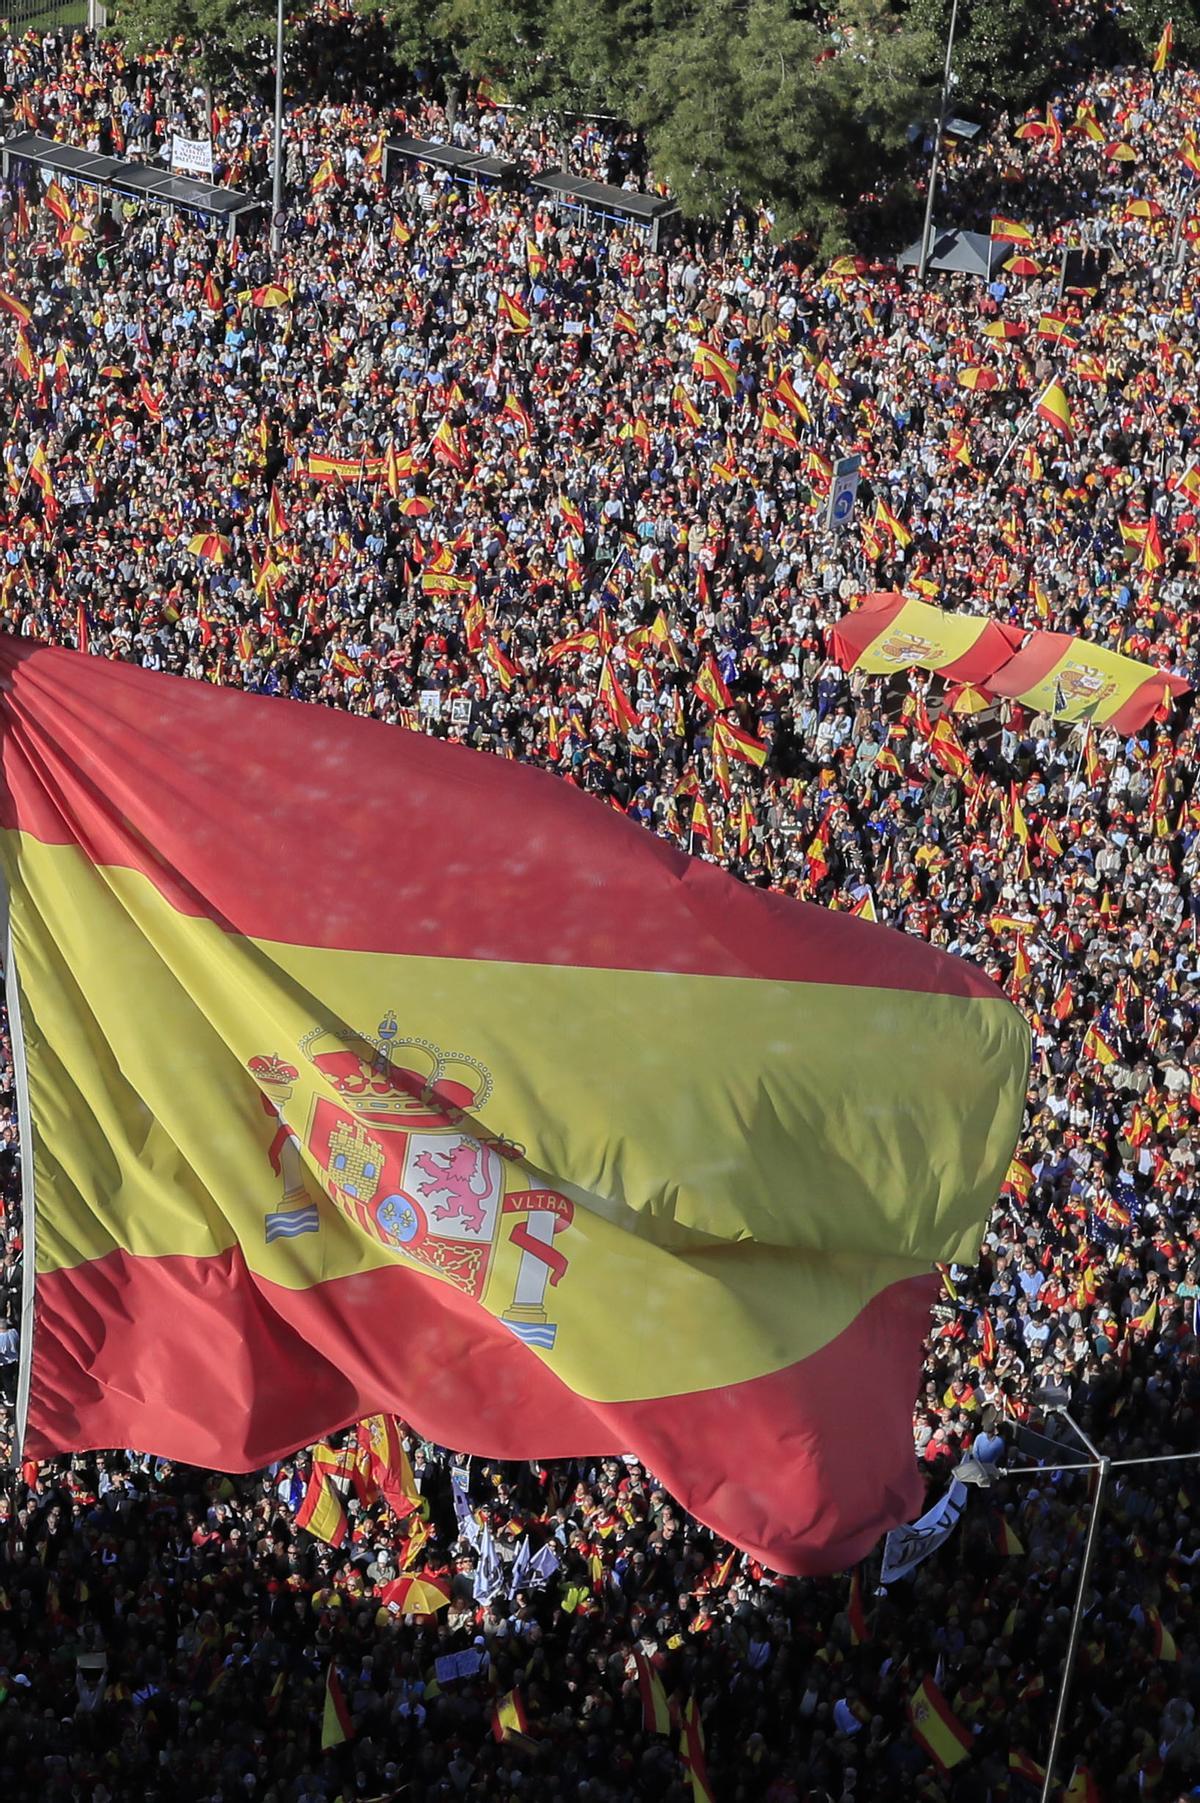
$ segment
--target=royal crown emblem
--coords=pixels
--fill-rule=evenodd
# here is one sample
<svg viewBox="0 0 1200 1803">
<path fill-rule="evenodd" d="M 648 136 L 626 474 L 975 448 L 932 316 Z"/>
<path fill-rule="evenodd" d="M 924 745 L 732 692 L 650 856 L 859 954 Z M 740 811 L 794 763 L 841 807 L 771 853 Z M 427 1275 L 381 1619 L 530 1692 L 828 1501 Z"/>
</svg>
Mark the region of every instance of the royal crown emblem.
<svg viewBox="0 0 1200 1803">
<path fill-rule="evenodd" d="M 1115 693 L 1118 685 L 1100 670 L 1088 664 L 1071 659 L 1064 664 L 1056 682 L 1067 704 L 1082 699 L 1089 704 L 1102 702 Z"/>
<path fill-rule="evenodd" d="M 498 1242 L 505 1237 L 521 1251 L 512 1301 L 499 1317 L 528 1344 L 552 1348 L 558 1328 L 546 1315 L 546 1291 L 564 1275 L 569 1261 L 556 1242 L 573 1216 L 573 1203 L 553 1190 L 522 1188 L 521 1148 L 490 1134 L 477 1118 L 494 1091 L 490 1074 L 477 1059 L 400 1035 L 394 1013 L 387 1013 L 373 1036 L 316 1028 L 300 1042 L 299 1053 L 317 1075 L 317 1088 L 301 1141 L 289 1113 L 300 1077 L 299 1067 L 275 1055 L 260 1055 L 247 1061 L 267 1112 L 278 1124 L 267 1155 L 283 1186 L 281 1206 L 266 1215 L 266 1242 L 319 1231 L 321 1208 L 304 1176 L 306 1165 L 326 1197 L 354 1227 L 395 1254 L 410 1260 L 479 1302 L 484 1300 Z"/>
<path fill-rule="evenodd" d="M 933 641 L 913 632 L 899 630 L 887 634 L 872 651 L 883 661 L 905 667 L 920 662 L 939 662 L 944 655 L 944 648 Z"/>
</svg>

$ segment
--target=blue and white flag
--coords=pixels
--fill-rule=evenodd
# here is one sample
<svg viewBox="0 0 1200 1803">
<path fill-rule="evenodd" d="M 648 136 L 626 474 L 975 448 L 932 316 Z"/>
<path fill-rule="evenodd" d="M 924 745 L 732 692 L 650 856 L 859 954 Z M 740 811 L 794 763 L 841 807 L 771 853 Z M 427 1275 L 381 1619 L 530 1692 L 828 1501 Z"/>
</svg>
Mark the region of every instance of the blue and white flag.
<svg viewBox="0 0 1200 1803">
<path fill-rule="evenodd" d="M 504 1565 L 490 1528 L 484 1527 L 479 1544 L 479 1563 L 474 1576 L 473 1597 L 478 1604 L 485 1605 L 503 1591 L 505 1580 Z"/>
</svg>

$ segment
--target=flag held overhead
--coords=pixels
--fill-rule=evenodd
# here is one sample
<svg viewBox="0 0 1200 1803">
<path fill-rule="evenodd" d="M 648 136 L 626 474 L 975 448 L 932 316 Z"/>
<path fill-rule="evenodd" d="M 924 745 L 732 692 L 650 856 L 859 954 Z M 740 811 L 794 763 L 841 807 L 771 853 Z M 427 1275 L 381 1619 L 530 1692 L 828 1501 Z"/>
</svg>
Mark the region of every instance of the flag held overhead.
<svg viewBox="0 0 1200 1803">
<path fill-rule="evenodd" d="M 953 682 L 980 685 L 1011 658 L 1023 635 L 1019 629 L 975 616 L 950 612 L 891 590 L 866 596 L 860 605 L 840 619 L 830 635 L 833 655 L 845 670 L 860 669 L 871 674 L 890 674 L 914 667 L 935 671 Z"/>
<path fill-rule="evenodd" d="M 1166 697 L 1186 693 L 1191 685 L 1185 679 L 1076 636 L 1039 630 L 1031 634 L 1023 649 L 983 684 L 993 694 L 1014 699 L 1037 710 L 1045 710 L 1064 723 L 1093 720 L 1099 725 L 1113 725 L 1119 733 L 1135 732 L 1147 722 Z"/>
<path fill-rule="evenodd" d="M 910 1425 L 936 1260 L 970 1263 L 1015 1145 L 1030 1038 L 1019 1015 L 981 973 L 911 937 L 740 885 L 545 773 L 333 711 L 209 687 L 25 642 L 0 641 L 0 854 L 9 889 L 8 983 L 24 1047 L 26 1248 L 33 1281 L 20 1397 L 28 1455 L 125 1444 L 211 1467 L 250 1470 L 370 1413 L 399 1414 L 421 1435 L 501 1459 L 634 1452 L 702 1521 L 778 1570 L 843 1569 L 922 1500 Z M 864 1381 L 877 1406 L 869 1443 L 853 1428 Z M 305 1212 L 302 1232 L 269 1233 L 288 1211 Z"/>
</svg>

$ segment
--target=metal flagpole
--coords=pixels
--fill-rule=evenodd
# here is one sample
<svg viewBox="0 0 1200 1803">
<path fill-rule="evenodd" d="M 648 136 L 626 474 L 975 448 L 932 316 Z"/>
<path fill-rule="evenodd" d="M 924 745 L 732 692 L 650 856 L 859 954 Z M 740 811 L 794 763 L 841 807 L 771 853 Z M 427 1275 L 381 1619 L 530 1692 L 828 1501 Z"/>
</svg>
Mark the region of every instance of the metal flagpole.
<svg viewBox="0 0 1200 1803">
<path fill-rule="evenodd" d="M 277 7 L 275 69 L 275 90 L 271 249 L 273 259 L 278 259 L 282 246 L 283 172 L 284 0 L 278 0 Z"/>
<path fill-rule="evenodd" d="M 1179 279 L 1184 253 L 1183 229 L 1186 218 L 1190 216 L 1191 204 L 1195 197 L 1195 186 L 1185 174 L 1180 183 L 1178 207 L 1170 251 L 1168 286 L 1168 292 L 1173 296 Z"/>
<path fill-rule="evenodd" d="M 1107 1457 L 1100 1457 L 1097 1484 L 1083 1557 L 1069 1639 L 1061 1678 L 1050 1747 L 1047 1756 L 1041 1803 L 1049 1803 L 1054 1789 L 1054 1773 L 1069 1694 L 1090 1574 L 1094 1555 L 1100 1510 L 1111 1462 Z"/>
<path fill-rule="evenodd" d="M 1084 722 L 1084 731 L 1082 736 L 1080 750 L 1075 769 L 1072 776 L 1068 799 L 1067 811 L 1064 818 L 1069 821 L 1073 807 L 1074 793 L 1086 753 L 1089 733 L 1091 728 L 1091 719 Z"/>
<path fill-rule="evenodd" d="M 998 476 L 1012 452 L 1024 436 L 1029 426 L 1036 417 L 1036 408 L 1042 396 L 1029 408 L 1024 419 L 1005 450 L 993 475 Z"/>
<path fill-rule="evenodd" d="M 32 1355 L 35 1330 L 35 1283 L 37 1223 L 33 1158 L 34 1143 L 30 1108 L 20 986 L 14 959 L 9 893 L 6 885 L 0 888 L 0 910 L 4 937 L 3 972 L 8 1010 L 18 1125 L 23 1251 L 18 1377 L 11 1468 L 19 1471 L 26 1438 L 30 1400 Z"/>
<path fill-rule="evenodd" d="M 957 20 L 958 0 L 953 0 L 949 25 L 938 119 L 932 155 L 926 207 L 923 224 L 917 281 L 924 283 L 932 245 L 933 214 L 942 143 L 949 105 L 953 47 Z"/>
</svg>

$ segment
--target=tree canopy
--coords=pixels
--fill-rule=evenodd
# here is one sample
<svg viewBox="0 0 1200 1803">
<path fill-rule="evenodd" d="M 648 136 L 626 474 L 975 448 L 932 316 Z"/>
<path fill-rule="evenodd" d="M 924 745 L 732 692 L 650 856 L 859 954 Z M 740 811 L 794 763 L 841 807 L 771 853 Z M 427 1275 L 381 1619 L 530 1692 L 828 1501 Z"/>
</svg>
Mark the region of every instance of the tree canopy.
<svg viewBox="0 0 1200 1803">
<path fill-rule="evenodd" d="M 199 72 L 212 79 L 235 68 L 249 50 L 275 28 L 276 7 L 272 0 L 119 0 L 111 21 L 118 35 L 136 52 L 174 43 L 178 38 L 195 47 L 195 61 Z"/>
<path fill-rule="evenodd" d="M 386 18 L 390 52 L 402 66 L 432 68 L 452 83 L 461 75 L 492 78 L 515 103 L 542 117 L 615 113 L 643 132 L 654 168 L 690 214 L 719 216 L 734 198 L 769 208 L 781 233 L 808 233 L 826 250 L 845 243 L 849 216 L 864 194 L 884 188 L 902 195 L 906 144 L 935 114 L 951 0 L 835 0 L 831 11 L 805 0 L 377 0 Z M 1041 99 L 1080 53 L 1076 15 L 1038 0 L 960 0 L 954 63 L 956 106 L 1018 110 Z M 209 78 L 240 63 L 273 26 L 272 0 L 120 0 L 116 27 L 136 48 L 183 38 L 198 45 L 197 64 Z M 1177 53 L 1200 47 L 1200 0 L 1128 0 L 1122 12 L 1101 21 L 1111 49 L 1148 56 L 1168 16 L 1175 22 Z"/>
</svg>

